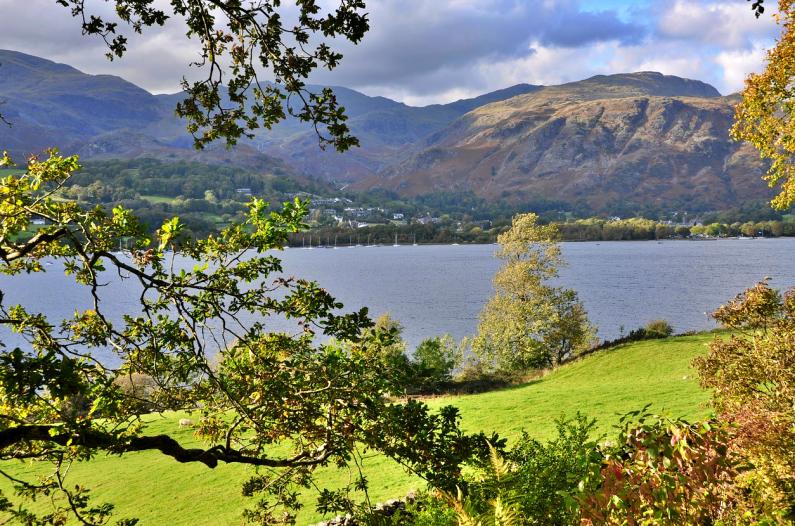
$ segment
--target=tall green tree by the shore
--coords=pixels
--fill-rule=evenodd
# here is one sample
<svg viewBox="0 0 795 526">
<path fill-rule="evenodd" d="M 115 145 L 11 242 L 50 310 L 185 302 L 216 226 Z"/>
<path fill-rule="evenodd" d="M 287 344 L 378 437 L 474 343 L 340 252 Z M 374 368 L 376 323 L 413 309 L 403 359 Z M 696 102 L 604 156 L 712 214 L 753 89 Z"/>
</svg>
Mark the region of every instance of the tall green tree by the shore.
<svg viewBox="0 0 795 526">
<path fill-rule="evenodd" d="M 511 228 L 499 236 L 497 256 L 505 262 L 494 278 L 495 294 L 481 311 L 478 333 L 473 342 L 473 350 L 487 365 L 499 370 L 517 372 L 529 369 L 558 365 L 571 358 L 592 343 L 595 330 L 588 320 L 587 314 L 575 291 L 551 285 L 549 281 L 557 277 L 559 269 L 565 263 L 560 251 L 558 229 L 552 225 L 540 225 L 536 214 L 531 213 L 514 216 Z"/>
</svg>

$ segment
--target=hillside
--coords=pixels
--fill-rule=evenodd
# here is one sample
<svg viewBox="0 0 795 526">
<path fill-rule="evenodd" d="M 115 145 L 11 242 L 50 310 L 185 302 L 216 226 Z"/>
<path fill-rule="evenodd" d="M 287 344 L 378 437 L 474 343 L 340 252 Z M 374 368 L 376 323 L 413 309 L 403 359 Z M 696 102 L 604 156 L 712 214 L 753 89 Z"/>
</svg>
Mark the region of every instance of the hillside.
<svg viewBox="0 0 795 526">
<path fill-rule="evenodd" d="M 550 437 L 554 431 L 554 420 L 562 415 L 573 416 L 578 411 L 598 419 L 598 432 L 610 436 L 619 415 L 651 403 L 651 411 L 695 419 L 706 414 L 707 394 L 699 388 L 690 365 L 692 359 L 703 352 L 713 334 L 700 335 L 639 342 L 601 353 L 563 367 L 538 380 L 513 388 L 478 395 L 432 400 L 433 407 L 452 404 L 460 408 L 465 429 L 472 431 L 493 430 L 514 439 L 523 429 L 541 439 Z M 92 492 L 99 501 L 106 499 L 116 503 L 119 515 L 140 517 L 142 525 L 163 524 L 194 526 L 237 523 L 242 507 L 251 504 L 240 497 L 240 485 L 248 471 L 238 466 L 222 465 L 212 471 L 203 466 L 179 464 L 158 454 L 147 452 L 123 457 L 102 456 L 72 467 L 72 472 L 94 488 Z M 422 488 L 422 482 L 409 477 L 396 464 L 381 457 L 369 455 L 364 466 L 372 487 L 371 498 L 376 501 L 402 496 L 412 488 Z M 186 445 L 194 442 L 189 429 L 178 427 L 178 419 L 184 415 L 170 414 L 151 418 L 148 433 L 170 433 Z M 349 476 L 348 472 L 325 467 L 319 474 L 319 485 L 333 484 L 334 480 Z M 298 520 L 298 524 L 308 524 L 321 518 L 314 512 L 312 498 L 304 496 L 305 510 Z M 21 462 L 7 465 L 11 474 L 36 471 L 41 469 Z M 10 488 L 4 479 L 0 484 L 2 492 Z"/>
<path fill-rule="evenodd" d="M 320 150 L 315 133 L 304 124 L 289 120 L 275 127 L 271 133 L 260 134 L 253 140 L 259 149 L 271 155 L 279 156 L 301 173 L 315 177 L 342 182 L 355 182 L 374 175 L 405 157 L 407 153 L 415 150 L 427 136 L 440 131 L 466 113 L 483 105 L 536 91 L 542 87 L 525 84 L 521 84 L 469 99 L 464 99 L 448 104 L 413 107 L 382 97 L 369 97 L 350 89 L 339 87 L 333 88 L 341 105 L 345 107 L 349 118 L 348 124 L 353 134 L 359 139 L 361 146 L 342 154 L 330 149 Z"/>
<path fill-rule="evenodd" d="M 767 199 L 771 192 L 759 178 L 765 170 L 756 153 L 747 145 L 732 142 L 727 134 L 732 122 L 735 97 L 722 97 L 710 85 L 650 72 L 599 77 L 543 89 L 475 109 L 427 140 L 422 151 L 360 184 L 365 188 L 380 187 L 411 196 L 439 190 L 472 191 L 485 198 L 524 201 L 551 196 L 569 203 L 585 202 L 595 210 L 612 210 L 628 203 L 663 205 L 671 209 L 701 210 L 726 208 L 742 201 Z"/>
<path fill-rule="evenodd" d="M 604 75 L 557 86 L 519 85 L 448 104 L 414 107 L 382 97 L 372 97 L 344 87 L 333 87 L 362 146 L 345 153 L 319 149 L 317 136 L 311 126 L 291 118 L 230 150 L 219 143 L 199 152 L 173 111 L 182 94 L 154 95 L 118 77 L 85 74 L 72 67 L 16 52 L 0 50 L 0 99 L 3 112 L 14 127 L 0 126 L 0 144 L 19 159 L 54 145 L 87 158 L 103 159 L 152 157 L 164 160 L 178 159 L 267 170 L 277 169 L 362 189 L 382 188 L 406 197 L 436 192 L 472 192 L 493 202 L 531 203 L 554 201 L 569 207 L 628 215 L 642 208 L 697 211 L 723 209 L 769 198 L 771 191 L 760 179 L 765 167 L 751 147 L 733 142 L 728 135 L 737 96 L 723 97 L 715 88 L 703 82 L 650 72 Z"/>
<path fill-rule="evenodd" d="M 340 181 L 350 181 L 371 175 L 402 155 L 406 147 L 443 128 L 466 112 L 485 104 L 536 90 L 538 86 L 520 85 L 445 105 L 435 105 L 422 108 L 413 107 L 382 97 L 371 97 L 344 87 L 333 87 L 341 105 L 345 107 L 353 133 L 360 139 L 362 147 L 345 154 L 320 150 L 316 134 L 311 126 L 291 118 L 270 130 L 260 131 L 252 141 L 243 140 L 232 152 L 219 143 L 197 153 L 183 123 L 173 113 L 181 94 L 154 95 L 118 77 L 103 75 L 88 75 L 67 65 L 9 50 L 0 50 L 0 101 L 5 101 L 1 110 L 14 127 L 0 126 L 0 144 L 20 159 L 53 146 L 89 158 L 133 158 L 144 157 L 242 165 L 253 168 L 269 168 L 276 157 L 285 161 L 300 174 Z M 320 86 L 309 86 L 310 90 L 320 91 Z"/>
</svg>

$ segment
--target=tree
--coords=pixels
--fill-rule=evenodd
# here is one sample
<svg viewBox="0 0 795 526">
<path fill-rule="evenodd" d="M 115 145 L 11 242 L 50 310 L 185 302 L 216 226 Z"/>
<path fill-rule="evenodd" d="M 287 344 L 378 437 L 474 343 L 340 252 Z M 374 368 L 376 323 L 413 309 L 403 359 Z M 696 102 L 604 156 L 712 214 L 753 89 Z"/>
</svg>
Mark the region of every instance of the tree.
<svg viewBox="0 0 795 526">
<path fill-rule="evenodd" d="M 133 32 L 140 33 L 153 26 L 162 26 L 181 19 L 187 27 L 187 37 L 198 41 L 201 46 L 200 56 L 191 65 L 201 68 L 207 74 L 202 80 L 190 82 L 183 78 L 182 86 L 187 97 L 176 106 L 177 115 L 186 119 L 196 147 L 200 148 L 221 137 L 231 145 L 262 127 L 269 129 L 289 115 L 314 125 L 322 147 L 328 144 L 341 151 L 359 144 L 346 125 L 347 117 L 331 89 L 311 90 L 305 84 L 311 73 L 318 68 L 334 69 L 343 57 L 328 44 L 337 37 L 358 44 L 369 28 L 364 2 L 360 0 L 339 0 L 336 7 L 323 8 L 317 0 L 304 0 L 285 7 L 280 0 L 258 0 L 251 2 L 235 0 L 114 0 L 116 18 L 108 19 L 91 12 L 85 0 L 55 0 L 81 22 L 82 34 L 102 38 L 109 49 L 106 56 L 111 60 L 125 56 L 128 41 L 121 29 L 126 26 Z M 269 71 L 274 79 L 267 83 L 261 76 Z"/>
<path fill-rule="evenodd" d="M 69 465 L 102 452 L 120 455 L 143 450 L 158 452 L 182 463 L 200 463 L 212 469 L 220 463 L 246 464 L 261 469 L 243 485 L 244 494 L 262 497 L 246 516 L 257 523 L 292 522 L 296 486 L 310 487 L 316 467 L 330 465 L 344 466 L 358 456 L 359 444 L 390 456 L 437 487 L 451 489 L 463 461 L 486 448 L 485 436 L 466 436 L 459 430 L 457 410 L 448 407 L 433 415 L 422 403 L 391 404 L 385 394 L 401 389 L 398 376 L 386 372 L 381 349 L 392 344 L 392 333 L 373 326 L 365 310 L 340 315 L 342 305 L 314 282 L 280 275 L 282 267 L 273 250 L 283 247 L 289 233 L 301 229 L 307 205 L 297 200 L 269 213 L 266 202 L 253 199 L 245 222 L 227 227 L 218 235 L 194 241 L 182 238 L 179 218 L 168 219 L 150 239 L 134 216 L 124 208 L 83 210 L 78 204 L 54 198 L 54 193 L 78 167 L 77 159 L 53 154 L 46 160 L 31 159 L 25 173 L 11 172 L 0 184 L 0 272 L 9 276 L 61 268 L 90 293 L 92 305 L 63 320 L 53 320 L 22 305 L 8 305 L 0 292 L 0 324 L 19 334 L 27 344 L 0 352 L 0 460 L 31 459 L 52 463 L 52 472 L 42 480 L 17 480 L 0 467 L 0 475 L 12 478 L 18 492 L 0 496 L 0 511 L 28 524 L 62 524 L 70 512 L 83 524 L 106 524 L 113 506 L 89 504 L 88 490 L 68 479 Z M 171 410 L 190 411 L 198 416 L 196 432 L 209 446 L 187 449 L 169 434 L 148 435 L 144 414 Z M 113 277 L 126 281 L 139 305 L 120 318 L 107 311 L 104 283 Z M 318 506 L 323 511 L 350 511 L 355 505 L 348 488 L 322 491 Z M 275 314 L 296 322 L 296 333 L 269 333 L 263 320 Z M 48 495 L 53 508 L 38 518 L 26 505 L 28 499 Z M 49 224 L 32 234 L 29 228 L 34 218 L 45 218 Z M 318 343 L 317 333 L 333 338 L 329 343 Z M 366 489 L 365 478 L 353 482 L 358 489 Z M 122 239 L 130 251 L 115 252 Z M 102 352 L 112 354 L 113 360 L 99 359 Z"/>
<path fill-rule="evenodd" d="M 747 141 L 759 150 L 762 157 L 770 161 L 770 167 L 765 177 L 771 187 L 778 186 L 779 193 L 772 201 L 774 208 L 785 209 L 795 204 L 795 164 L 792 159 L 795 154 L 795 93 L 792 88 L 795 77 L 795 0 L 779 0 L 779 11 L 775 18 L 782 27 L 782 33 L 774 48 L 768 51 L 766 70 L 760 74 L 752 74 L 747 78 L 741 101 L 735 108 L 735 123 L 731 132 L 734 139 Z M 761 7 L 761 2 L 757 1 L 755 5 Z"/>
<path fill-rule="evenodd" d="M 402 395 L 408 385 L 410 374 L 410 365 L 405 343 L 402 339 L 403 326 L 388 313 L 384 313 L 375 320 L 373 327 L 366 329 L 366 333 L 380 343 L 371 350 L 371 358 L 379 369 L 382 376 L 391 378 L 392 384 L 397 389 L 391 392 L 396 395 Z"/>
<path fill-rule="evenodd" d="M 539 225 L 537 214 L 530 213 L 515 216 L 510 229 L 498 237 L 499 248 L 496 255 L 505 262 L 494 278 L 495 294 L 481 311 L 478 333 L 473 342 L 473 349 L 482 359 L 498 369 L 517 372 L 531 368 L 557 365 L 574 356 L 593 341 L 594 330 L 575 291 L 566 288 L 549 286 L 548 281 L 558 276 L 558 270 L 564 263 L 557 240 L 559 231 L 552 225 Z"/>
</svg>

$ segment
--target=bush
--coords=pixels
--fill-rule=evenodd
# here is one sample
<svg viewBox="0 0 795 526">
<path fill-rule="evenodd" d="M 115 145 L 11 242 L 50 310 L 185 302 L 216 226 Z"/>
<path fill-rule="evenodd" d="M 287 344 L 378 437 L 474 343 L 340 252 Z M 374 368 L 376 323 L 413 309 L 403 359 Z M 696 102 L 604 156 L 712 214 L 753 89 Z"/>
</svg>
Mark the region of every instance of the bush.
<svg viewBox="0 0 795 526">
<path fill-rule="evenodd" d="M 518 443 L 506 456 L 516 467 L 516 483 L 519 494 L 517 505 L 521 515 L 527 518 L 525 524 L 579 524 L 579 515 L 577 506 L 572 497 L 577 493 L 579 483 L 600 466 L 602 458 L 596 440 L 591 437 L 595 421 L 578 414 L 575 418 L 569 420 L 561 419 L 557 422 L 557 438 L 545 443 L 531 438 L 525 433 Z"/>
<path fill-rule="evenodd" d="M 667 321 L 662 319 L 659 319 L 648 322 L 644 328 L 646 334 L 646 338 L 652 339 L 659 338 L 665 338 L 671 336 L 673 333 L 673 326 Z"/>
<path fill-rule="evenodd" d="M 461 494 L 457 497 L 447 496 L 450 503 L 457 512 L 460 524 L 573 525 L 580 524 L 577 497 L 580 481 L 592 479 L 591 474 L 598 473 L 602 458 L 596 441 L 590 437 L 595 422 L 579 414 L 575 418 L 568 420 L 562 419 L 557 422 L 557 438 L 545 443 L 535 440 L 525 433 L 513 449 L 503 455 L 493 449 L 490 464 L 473 477 L 466 481 L 466 495 Z"/>
<path fill-rule="evenodd" d="M 737 456 L 730 450 L 730 437 L 727 427 L 715 421 L 692 424 L 643 414 L 635 423 L 628 418 L 638 416 L 636 411 L 622 418 L 624 425 L 616 445 L 604 452 L 604 465 L 595 478 L 595 488 L 585 492 L 580 499 L 581 525 L 652 524 L 656 525 L 705 524 L 737 524 L 738 496 L 733 485 L 739 466 Z"/>
<path fill-rule="evenodd" d="M 665 320 L 653 320 L 643 327 L 632 330 L 627 334 L 611 340 L 605 340 L 587 351 L 582 352 L 579 356 L 584 356 L 600 350 L 612 348 L 627 343 L 650 339 L 666 338 L 673 334 L 673 328 L 670 323 Z"/>
<path fill-rule="evenodd" d="M 412 387 L 423 392 L 429 392 L 438 391 L 444 384 L 451 382 L 453 371 L 460 362 L 460 354 L 454 341 L 448 334 L 442 337 L 429 338 L 422 341 L 416 349 L 411 361 L 412 375 Z"/>
<path fill-rule="evenodd" d="M 408 502 L 404 510 L 401 510 L 384 522 L 384 526 L 458 526 L 459 523 L 456 517 L 455 511 L 444 500 L 433 494 L 425 493 L 418 496 L 415 500 Z"/>
<path fill-rule="evenodd" d="M 114 378 L 114 384 L 116 384 L 124 394 L 139 400 L 151 400 L 157 389 L 157 384 L 153 377 L 142 373 L 131 373 Z"/>
<path fill-rule="evenodd" d="M 749 466 L 739 482 L 750 496 L 749 506 L 755 516 L 779 514 L 795 524 L 795 288 L 783 295 L 761 282 L 718 309 L 713 316 L 723 327 L 732 331 L 732 336 L 726 339 L 718 337 L 710 344 L 708 354 L 693 361 L 702 386 L 713 391 L 713 406 L 722 419 L 732 423 L 736 446 Z"/>
</svg>

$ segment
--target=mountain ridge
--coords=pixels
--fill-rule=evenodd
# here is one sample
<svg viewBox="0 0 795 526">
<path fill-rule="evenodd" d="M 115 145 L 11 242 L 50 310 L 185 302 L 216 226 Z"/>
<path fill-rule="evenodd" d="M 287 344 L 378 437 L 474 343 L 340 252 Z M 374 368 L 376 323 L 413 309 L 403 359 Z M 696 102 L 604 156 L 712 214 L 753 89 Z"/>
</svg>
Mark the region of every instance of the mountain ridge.
<svg viewBox="0 0 795 526">
<path fill-rule="evenodd" d="M 0 127 L 0 144 L 20 157 L 55 145 L 88 158 L 135 158 L 143 156 L 231 164 L 266 170 L 273 168 L 363 189 L 381 188 L 407 196 L 440 191 L 464 191 L 495 200 L 530 201 L 536 198 L 588 203 L 593 209 L 608 208 L 613 202 L 668 202 L 703 209 L 731 206 L 743 201 L 769 198 L 770 190 L 759 179 L 765 167 L 748 145 L 734 144 L 728 136 L 736 95 L 723 96 L 708 83 L 649 71 L 596 76 L 555 86 L 521 84 L 451 103 L 415 107 L 383 97 L 372 97 L 343 86 L 332 87 L 349 117 L 348 124 L 363 146 L 343 154 L 318 148 L 318 140 L 312 127 L 291 118 L 228 151 L 219 144 L 198 153 L 173 110 L 182 93 L 155 95 L 113 75 L 88 75 L 72 67 L 22 53 L 0 50 L 0 100 L 7 101 L 2 110 L 15 128 Z"/>
</svg>

